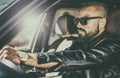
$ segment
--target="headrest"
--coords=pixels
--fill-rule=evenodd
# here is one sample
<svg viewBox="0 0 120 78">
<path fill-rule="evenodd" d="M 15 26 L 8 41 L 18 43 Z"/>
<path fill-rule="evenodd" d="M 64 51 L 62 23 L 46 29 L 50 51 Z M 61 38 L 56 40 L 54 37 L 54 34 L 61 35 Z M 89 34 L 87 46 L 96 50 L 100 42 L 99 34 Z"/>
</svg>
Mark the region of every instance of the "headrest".
<svg viewBox="0 0 120 78">
<path fill-rule="evenodd" d="M 60 29 L 62 34 L 64 35 L 68 33 L 71 34 L 73 34 L 77 32 L 77 30 L 75 29 L 77 29 L 75 25 L 73 20 L 74 18 L 74 16 L 68 14 L 64 14 L 64 15 L 59 17 L 57 21 L 57 25 L 59 29 Z"/>
</svg>

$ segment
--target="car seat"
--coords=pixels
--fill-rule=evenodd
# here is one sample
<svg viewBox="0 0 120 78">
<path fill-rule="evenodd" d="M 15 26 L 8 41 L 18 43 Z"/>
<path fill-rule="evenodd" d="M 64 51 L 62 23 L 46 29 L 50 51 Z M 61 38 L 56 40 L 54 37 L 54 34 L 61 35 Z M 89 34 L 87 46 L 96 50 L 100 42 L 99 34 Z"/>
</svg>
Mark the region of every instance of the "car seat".
<svg viewBox="0 0 120 78">
<path fill-rule="evenodd" d="M 113 12 L 113 15 L 112 13 L 109 19 L 108 23 L 106 27 L 106 31 L 114 35 L 120 36 L 120 10 L 119 10 L 115 12 Z"/>
<path fill-rule="evenodd" d="M 54 42 L 53 43 L 51 46 L 50 44 L 49 51 L 52 51 L 54 48 L 54 51 L 58 51 L 63 50 L 69 47 L 72 43 L 71 44 L 72 39 L 71 37 L 71 41 L 69 40 L 68 42 L 66 41 L 67 43 L 62 42 L 66 40 L 65 39 L 70 38 L 72 34 L 76 34 L 77 32 L 77 27 L 75 25 L 73 20 L 75 17 L 67 13 L 64 13 L 63 15 L 59 17 L 56 24 L 55 29 L 56 34 L 60 35 L 62 37 Z"/>
</svg>

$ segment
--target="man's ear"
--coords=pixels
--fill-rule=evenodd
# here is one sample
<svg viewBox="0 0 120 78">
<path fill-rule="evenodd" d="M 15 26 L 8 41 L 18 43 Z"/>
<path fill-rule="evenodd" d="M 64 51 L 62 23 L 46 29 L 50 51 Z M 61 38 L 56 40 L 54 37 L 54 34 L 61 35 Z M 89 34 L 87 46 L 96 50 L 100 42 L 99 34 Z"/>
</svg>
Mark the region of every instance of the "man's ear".
<svg viewBox="0 0 120 78">
<path fill-rule="evenodd" d="M 99 27 L 100 29 L 105 27 L 106 23 L 106 19 L 105 18 L 101 18 L 103 19 L 100 19 L 99 23 Z"/>
</svg>

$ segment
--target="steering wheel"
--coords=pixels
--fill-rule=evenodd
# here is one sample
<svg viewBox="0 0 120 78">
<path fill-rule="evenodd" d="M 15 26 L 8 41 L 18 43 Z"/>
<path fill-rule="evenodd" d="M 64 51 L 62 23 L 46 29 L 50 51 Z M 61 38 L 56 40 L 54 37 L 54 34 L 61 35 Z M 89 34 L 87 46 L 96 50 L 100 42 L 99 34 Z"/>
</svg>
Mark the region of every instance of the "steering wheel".
<svg viewBox="0 0 120 78">
<path fill-rule="evenodd" d="M 25 72 L 19 67 L 21 66 L 11 61 L 6 59 L 2 59 L 1 61 L 0 59 L 0 78 L 25 78 Z"/>
</svg>

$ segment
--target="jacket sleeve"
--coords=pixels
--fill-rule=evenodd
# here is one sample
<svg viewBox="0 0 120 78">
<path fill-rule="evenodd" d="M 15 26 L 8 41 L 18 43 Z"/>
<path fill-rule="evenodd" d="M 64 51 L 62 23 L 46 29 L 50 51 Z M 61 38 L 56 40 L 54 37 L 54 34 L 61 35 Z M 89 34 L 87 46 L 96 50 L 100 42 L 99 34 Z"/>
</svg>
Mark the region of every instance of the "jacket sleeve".
<svg viewBox="0 0 120 78">
<path fill-rule="evenodd" d="M 120 52 L 120 43 L 119 39 L 118 42 L 116 39 L 116 41 L 112 39 L 110 39 L 106 40 L 108 39 L 104 40 L 101 42 L 95 45 L 93 45 L 95 46 L 91 48 L 84 51 L 80 50 L 82 49 L 76 50 L 72 50 L 68 51 L 70 50 L 60 51 L 62 52 L 48 53 L 38 54 L 38 59 L 39 63 L 44 63 L 51 62 L 55 61 L 53 62 L 59 62 L 61 66 L 60 70 L 68 70 L 66 69 L 70 70 L 73 69 L 71 70 L 76 69 L 86 69 L 91 68 L 95 66 L 99 66 L 97 67 L 109 64 L 113 64 L 118 57 L 119 57 L 120 53 L 119 50 Z"/>
</svg>

